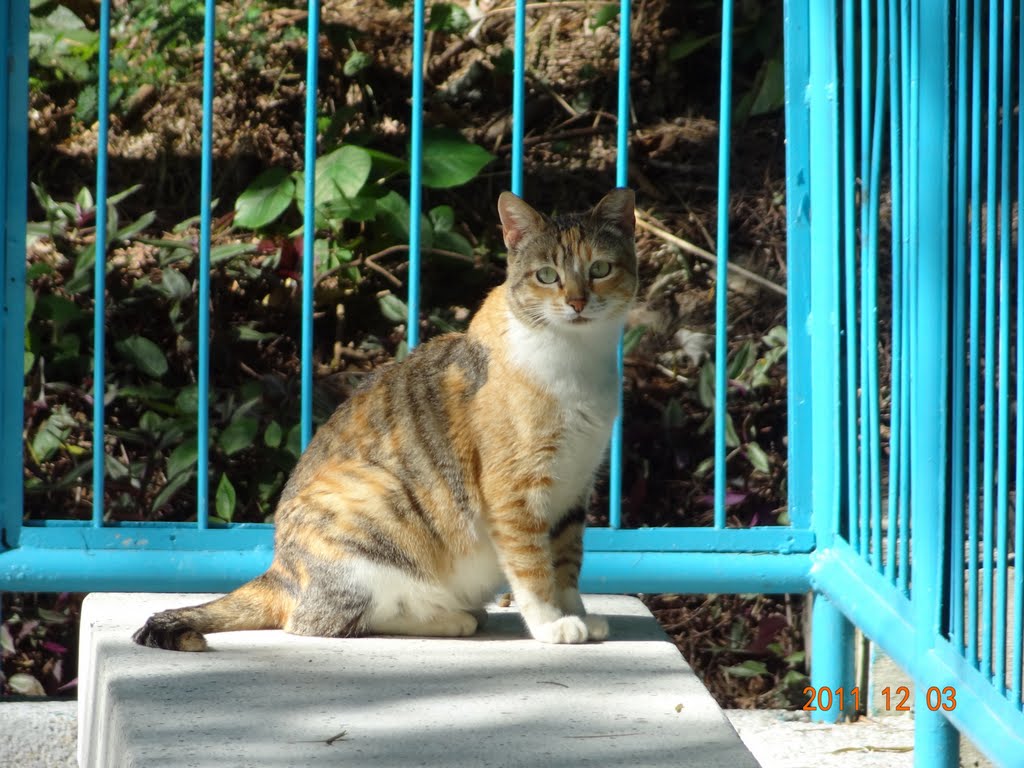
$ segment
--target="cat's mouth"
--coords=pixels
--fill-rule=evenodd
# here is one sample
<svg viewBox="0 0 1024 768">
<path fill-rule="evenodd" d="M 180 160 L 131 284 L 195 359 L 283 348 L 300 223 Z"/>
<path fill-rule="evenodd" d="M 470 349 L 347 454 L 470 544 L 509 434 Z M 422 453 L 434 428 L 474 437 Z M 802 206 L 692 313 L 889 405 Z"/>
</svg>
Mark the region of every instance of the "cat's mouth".
<svg viewBox="0 0 1024 768">
<path fill-rule="evenodd" d="M 591 322 L 591 318 L 584 317 L 579 315 L 571 318 L 569 322 L 572 324 L 585 324 Z"/>
</svg>

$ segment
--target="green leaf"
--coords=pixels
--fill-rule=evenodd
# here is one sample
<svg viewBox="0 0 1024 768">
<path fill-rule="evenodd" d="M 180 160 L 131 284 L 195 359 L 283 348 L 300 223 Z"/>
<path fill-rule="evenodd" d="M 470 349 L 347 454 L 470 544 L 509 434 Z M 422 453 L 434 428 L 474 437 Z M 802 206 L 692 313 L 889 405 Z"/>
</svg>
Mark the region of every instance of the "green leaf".
<svg viewBox="0 0 1024 768">
<path fill-rule="evenodd" d="M 155 220 L 156 216 L 155 211 L 151 211 L 144 214 L 133 222 L 119 229 L 113 236 L 113 240 L 125 241 L 130 239 L 147 228 Z"/>
<path fill-rule="evenodd" d="M 318 206 L 336 198 L 339 191 L 344 197 L 351 198 L 359 194 L 368 179 L 373 162 L 368 152 L 362 148 L 354 145 L 344 145 L 318 159 L 316 173 L 316 193 Z"/>
<path fill-rule="evenodd" d="M 279 334 L 272 332 L 266 332 L 258 331 L 249 324 L 243 324 L 233 327 L 234 336 L 238 341 L 257 342 L 278 338 Z"/>
<path fill-rule="evenodd" d="M 187 471 L 178 474 L 172 477 L 157 494 L 152 501 L 150 507 L 151 511 L 157 511 L 169 503 L 178 491 L 191 480 L 192 475 L 192 471 Z"/>
<path fill-rule="evenodd" d="M 619 14 L 619 6 L 616 4 L 608 4 L 603 6 L 597 11 L 591 24 L 591 29 L 596 29 L 607 25 Z"/>
<path fill-rule="evenodd" d="M 197 438 L 192 436 L 181 443 L 172 451 L 167 461 L 167 478 L 173 479 L 183 475 L 187 477 L 198 461 L 198 453 Z"/>
<path fill-rule="evenodd" d="M 372 58 L 366 53 L 359 51 L 354 51 L 346 60 L 343 69 L 344 76 L 353 77 L 369 67 L 372 62 Z"/>
<path fill-rule="evenodd" d="M 221 475 L 215 495 L 215 504 L 216 516 L 225 522 L 231 522 L 235 510 L 236 502 L 236 492 L 226 473 Z"/>
<path fill-rule="evenodd" d="M 142 433 L 148 433 L 149 436 L 157 435 L 161 430 L 164 424 L 165 419 L 155 412 L 151 410 L 146 410 L 139 419 L 138 428 Z"/>
<path fill-rule="evenodd" d="M 805 685 L 808 679 L 807 675 L 791 668 L 784 676 L 781 682 L 781 687 L 787 688 L 799 685 L 801 686 Z"/>
<path fill-rule="evenodd" d="M 259 421 L 252 417 L 239 417 L 232 421 L 219 436 L 218 445 L 225 454 L 230 456 L 252 446 L 259 427 Z"/>
<path fill-rule="evenodd" d="M 452 228 L 454 224 L 454 211 L 451 206 L 445 205 L 437 206 L 430 210 L 428 216 L 433 228 L 435 234 L 443 232 L 449 232 Z"/>
<path fill-rule="evenodd" d="M 259 175 L 241 194 L 236 201 L 234 222 L 236 226 L 251 229 L 261 229 L 274 221 L 282 215 L 292 202 L 295 196 L 296 183 L 294 177 L 284 169 L 273 168 Z"/>
<path fill-rule="evenodd" d="M 27 328 L 35 310 L 36 302 L 36 294 L 30 285 L 25 285 L 25 327 Z"/>
<path fill-rule="evenodd" d="M 15 644 L 7 623 L 2 623 L 0 626 L 0 651 L 2 651 L 4 655 L 15 653 L 16 649 Z"/>
<path fill-rule="evenodd" d="M 376 220 L 396 242 L 408 242 L 409 236 L 409 223 L 410 211 L 408 201 L 401 195 L 393 190 L 378 200 Z"/>
<path fill-rule="evenodd" d="M 788 343 L 787 328 L 782 325 L 776 325 L 762 339 L 765 344 L 771 348 L 782 347 L 786 347 Z"/>
<path fill-rule="evenodd" d="M 136 184 L 110 196 L 106 199 L 109 205 L 116 205 L 143 188 L 141 184 Z"/>
<path fill-rule="evenodd" d="M 701 369 L 698 378 L 698 398 L 701 404 L 704 408 L 709 410 L 714 407 L 715 395 L 715 371 L 713 362 L 708 361 Z"/>
<path fill-rule="evenodd" d="M 66 624 L 69 620 L 69 615 L 41 607 L 37 609 L 39 617 L 44 621 L 54 624 Z"/>
<path fill-rule="evenodd" d="M 81 318 L 82 312 L 78 306 L 73 301 L 58 295 L 51 294 L 39 297 L 36 309 L 38 317 L 53 321 L 55 331 L 61 331 L 69 324 Z"/>
<path fill-rule="evenodd" d="M 745 444 L 744 449 L 747 457 L 754 469 L 766 474 L 770 474 L 770 463 L 767 454 L 757 443 L 752 442 Z"/>
<path fill-rule="evenodd" d="M 639 325 L 631 328 L 624 333 L 623 338 L 623 354 L 628 355 L 633 351 L 642 339 L 649 329 L 644 325 Z"/>
<path fill-rule="evenodd" d="M 452 3 L 436 3 L 431 6 L 426 28 L 430 30 L 445 32 L 456 34 L 461 34 L 469 28 L 472 22 L 467 12 L 461 7 Z"/>
<path fill-rule="evenodd" d="M 753 116 L 765 114 L 776 111 L 784 105 L 784 70 L 779 58 L 771 58 L 765 62 L 760 73 L 759 84 L 756 94 L 751 104 L 749 114 Z"/>
<path fill-rule="evenodd" d="M 135 335 L 116 342 L 115 347 L 119 353 L 123 356 L 140 371 L 154 378 L 161 378 L 168 371 L 168 363 L 163 353 L 155 343 L 143 336 Z"/>
<path fill-rule="evenodd" d="M 680 40 L 672 44 L 668 50 L 668 60 L 674 62 L 685 58 L 718 39 L 719 35 L 718 33 L 713 34 L 702 37 L 698 37 L 691 32 Z"/>
<path fill-rule="evenodd" d="M 256 246 L 252 244 L 244 243 L 225 243 L 211 248 L 210 257 L 211 264 L 215 265 L 229 261 L 241 255 L 255 252 Z"/>
<path fill-rule="evenodd" d="M 436 248 L 452 251 L 468 257 L 473 257 L 473 250 L 471 245 L 467 239 L 459 233 L 453 232 L 435 232 L 432 245 Z"/>
<path fill-rule="evenodd" d="M 740 442 L 736 432 L 732 416 L 731 414 L 726 414 L 725 424 L 724 426 L 726 447 L 733 448 L 738 446 Z"/>
<path fill-rule="evenodd" d="M 755 353 L 753 342 L 747 341 L 738 347 L 727 364 L 727 374 L 728 378 L 733 380 L 740 379 L 749 366 L 754 361 Z"/>
<path fill-rule="evenodd" d="M 747 660 L 740 664 L 723 668 L 723 670 L 726 674 L 738 677 L 748 678 L 755 677 L 767 674 L 768 671 L 766 666 L 763 662 L 754 660 Z"/>
<path fill-rule="evenodd" d="M 363 150 L 369 155 L 372 161 L 372 166 L 371 175 L 376 179 L 398 173 L 407 173 L 409 169 L 409 165 L 407 161 L 391 154 L 372 149 Z"/>
<path fill-rule="evenodd" d="M 198 412 L 199 403 L 198 390 L 198 386 L 194 384 L 184 386 L 175 397 L 175 408 L 182 414 L 194 414 Z"/>
<path fill-rule="evenodd" d="M 65 408 L 57 410 L 39 426 L 29 445 L 31 453 L 37 464 L 41 464 L 46 461 L 64 445 L 75 422 Z"/>
<path fill-rule="evenodd" d="M 285 450 L 297 459 L 301 454 L 301 424 L 296 424 L 288 432 L 285 442 Z"/>
<path fill-rule="evenodd" d="M 7 684 L 13 692 L 21 695 L 36 696 L 46 696 L 46 691 L 35 677 L 27 673 L 23 673 L 19 672 L 12 675 L 7 679 Z"/>
<path fill-rule="evenodd" d="M 106 476 L 116 481 L 124 480 L 131 476 L 130 466 L 107 453 L 104 457 L 104 467 Z"/>
<path fill-rule="evenodd" d="M 405 322 L 408 317 L 408 309 L 406 305 L 402 300 L 390 293 L 386 293 L 378 298 L 380 309 L 385 318 L 392 322 L 397 323 Z"/>
<path fill-rule="evenodd" d="M 191 282 L 179 271 L 172 268 L 164 268 L 161 273 L 161 280 L 159 284 L 154 286 L 164 295 L 168 298 L 174 301 L 179 302 L 191 294 Z"/>
<path fill-rule="evenodd" d="M 422 182 L 425 186 L 435 188 L 448 188 L 461 185 L 473 179 L 495 157 L 481 147 L 468 141 L 458 132 L 443 128 L 435 128 L 425 132 L 422 165 Z"/>
<path fill-rule="evenodd" d="M 806 657 L 806 651 L 797 651 L 784 657 L 783 661 L 790 665 L 795 665 L 804 664 Z"/>
<path fill-rule="evenodd" d="M 281 426 L 276 420 L 271 420 L 266 429 L 263 438 L 265 445 L 271 448 L 278 448 L 281 444 L 283 433 Z"/>
</svg>

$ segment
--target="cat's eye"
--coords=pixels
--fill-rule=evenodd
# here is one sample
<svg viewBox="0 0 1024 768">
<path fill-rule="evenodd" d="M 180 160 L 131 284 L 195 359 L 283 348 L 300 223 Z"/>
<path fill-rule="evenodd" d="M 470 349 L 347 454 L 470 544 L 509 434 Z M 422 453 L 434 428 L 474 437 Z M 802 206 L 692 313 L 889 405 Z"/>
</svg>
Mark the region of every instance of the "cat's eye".
<svg viewBox="0 0 1024 768">
<path fill-rule="evenodd" d="M 592 263 L 589 270 L 591 278 L 602 278 L 608 276 L 612 270 L 612 266 L 610 262 L 603 260 L 597 260 Z"/>
<path fill-rule="evenodd" d="M 536 272 L 536 279 L 543 284 L 554 284 L 558 279 L 558 273 L 556 269 L 550 266 L 544 266 Z"/>
</svg>

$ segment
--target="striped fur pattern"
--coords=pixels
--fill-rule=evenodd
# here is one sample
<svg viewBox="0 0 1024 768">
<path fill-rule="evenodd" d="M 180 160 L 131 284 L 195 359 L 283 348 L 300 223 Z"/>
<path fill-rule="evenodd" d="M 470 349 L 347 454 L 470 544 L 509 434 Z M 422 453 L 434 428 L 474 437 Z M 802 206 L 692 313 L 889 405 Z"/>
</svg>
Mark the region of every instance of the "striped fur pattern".
<svg viewBox="0 0 1024 768">
<path fill-rule="evenodd" d="M 287 483 L 276 512 L 275 555 L 269 571 L 227 595 L 204 605 L 155 613 L 133 637 L 141 645 L 178 650 L 205 650 L 205 633 L 277 627 L 301 635 L 345 637 L 366 634 L 465 636 L 473 634 L 486 616 L 483 607 L 503 582 L 511 588 L 530 634 L 543 643 L 577 643 L 605 638 L 609 629 L 605 618 L 586 614 L 578 590 L 585 511 L 617 410 L 616 345 L 637 289 L 633 192 L 618 188 L 585 214 L 548 218 L 508 192 L 497 203 L 508 253 L 508 280 L 490 294 L 464 334 L 443 335 L 423 345 L 401 363 L 384 369 L 343 404 L 315 435 Z"/>
</svg>

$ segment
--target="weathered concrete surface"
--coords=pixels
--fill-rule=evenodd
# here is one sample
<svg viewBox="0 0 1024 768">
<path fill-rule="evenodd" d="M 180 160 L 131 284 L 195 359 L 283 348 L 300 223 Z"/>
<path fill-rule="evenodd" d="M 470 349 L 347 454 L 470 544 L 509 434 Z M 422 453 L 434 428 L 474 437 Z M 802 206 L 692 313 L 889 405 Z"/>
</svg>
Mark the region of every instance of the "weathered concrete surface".
<svg viewBox="0 0 1024 768">
<path fill-rule="evenodd" d="M 611 637 L 607 642 L 575 646 L 546 646 L 528 638 L 517 613 L 492 607 L 486 630 L 469 639 L 365 638 L 343 640 L 294 637 L 278 631 L 226 633 L 209 637 L 212 651 L 200 654 L 166 652 L 134 646 L 129 635 L 155 610 L 196 603 L 204 596 L 93 594 L 83 606 L 79 704 L 79 762 L 83 767 L 152 766 L 364 766 L 594 766 L 621 765 L 753 768 L 758 765 L 709 694 L 638 599 L 618 596 L 587 597 L 588 609 L 610 616 Z"/>
</svg>

